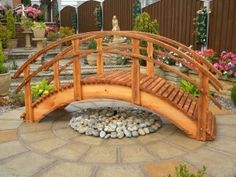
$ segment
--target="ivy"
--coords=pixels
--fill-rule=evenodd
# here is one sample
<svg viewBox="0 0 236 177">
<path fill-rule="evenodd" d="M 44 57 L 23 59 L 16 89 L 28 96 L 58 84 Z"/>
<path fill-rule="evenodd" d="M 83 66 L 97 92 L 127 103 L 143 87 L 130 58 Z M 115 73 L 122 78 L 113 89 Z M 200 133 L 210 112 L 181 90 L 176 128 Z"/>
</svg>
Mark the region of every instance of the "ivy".
<svg viewBox="0 0 236 177">
<path fill-rule="evenodd" d="M 97 5 L 97 6 L 94 11 L 95 20 L 96 20 L 95 24 L 97 28 L 101 29 L 102 27 L 102 9 L 100 5 Z"/>
<path fill-rule="evenodd" d="M 74 30 L 75 32 L 77 29 L 77 16 L 76 12 L 73 12 L 71 19 L 72 23 L 72 27 Z"/>
<path fill-rule="evenodd" d="M 139 0 L 136 0 L 133 6 L 133 25 L 135 22 L 136 17 L 140 15 L 141 13 L 141 4 Z"/>
<path fill-rule="evenodd" d="M 210 12 L 207 8 L 208 7 L 205 7 L 201 8 L 198 12 L 197 10 L 196 23 L 196 44 L 205 45 L 207 44 L 207 30 L 208 16 Z"/>
<path fill-rule="evenodd" d="M 21 2 L 25 5 L 23 6 L 30 6 L 31 4 L 31 0 L 24 0 Z"/>
</svg>

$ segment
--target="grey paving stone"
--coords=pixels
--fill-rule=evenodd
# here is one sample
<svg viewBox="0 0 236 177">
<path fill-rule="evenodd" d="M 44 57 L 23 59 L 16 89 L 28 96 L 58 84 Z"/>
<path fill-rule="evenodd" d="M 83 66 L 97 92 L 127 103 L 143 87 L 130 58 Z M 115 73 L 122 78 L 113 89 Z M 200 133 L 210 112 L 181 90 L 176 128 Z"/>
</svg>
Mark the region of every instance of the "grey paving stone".
<svg viewBox="0 0 236 177">
<path fill-rule="evenodd" d="M 14 155 L 24 152 L 28 151 L 28 149 L 23 146 L 23 145 L 18 142 L 20 141 L 10 141 L 12 142 L 8 142 L 0 144 L 0 159 L 3 159 L 11 156 Z"/>
<path fill-rule="evenodd" d="M 140 136 L 136 139 L 139 140 L 142 144 L 146 145 L 145 144 L 155 143 L 153 142 L 158 142 L 166 137 L 164 134 L 161 134 L 157 132 L 155 133 L 154 133 L 144 136 Z"/>
<path fill-rule="evenodd" d="M 49 164 L 53 163 L 54 159 L 44 157 L 44 156 L 32 152 L 28 152 L 4 162 L 5 163 L 0 162 L 0 176 L 3 177 L 29 177 L 33 175 L 43 168 L 47 167 Z"/>
<path fill-rule="evenodd" d="M 19 118 L 19 120 L 2 119 L 1 121 L 0 119 L 0 130 L 4 130 L 17 129 L 20 125 L 22 122 Z"/>
<path fill-rule="evenodd" d="M 221 153 L 209 150 L 206 148 L 202 148 L 200 149 L 184 156 L 184 157 L 189 163 L 194 165 L 198 168 L 202 168 L 202 167 L 204 164 L 207 168 L 207 174 L 214 177 L 234 177 L 236 174 L 236 158 L 231 156 L 226 155 Z"/>
<path fill-rule="evenodd" d="M 136 163 L 147 162 L 155 160 L 155 159 L 146 149 L 141 146 L 137 145 L 133 145 L 129 146 L 125 146 L 121 147 L 121 162 L 124 163 Z"/>
<path fill-rule="evenodd" d="M 105 140 L 106 142 L 106 140 L 96 137 L 89 136 L 83 135 L 79 136 L 78 136 L 73 139 L 73 141 L 78 142 L 89 145 L 101 145 Z"/>
<path fill-rule="evenodd" d="M 20 133 L 24 133 L 33 132 L 45 131 L 51 129 L 52 125 L 52 122 L 48 121 L 46 122 L 34 123 L 30 123 L 26 122 L 22 123 L 20 127 L 19 128 Z"/>
<path fill-rule="evenodd" d="M 164 124 L 163 127 L 161 127 L 158 131 L 159 134 L 166 136 L 168 136 L 174 133 L 174 131 L 175 133 L 177 129 L 174 125 L 170 124 Z"/>
<path fill-rule="evenodd" d="M 46 131 L 34 132 L 24 133 L 20 134 L 20 136 L 24 142 L 29 143 L 31 143 L 46 139 L 55 137 L 55 136 L 51 130 L 44 130 Z"/>
<path fill-rule="evenodd" d="M 29 146 L 33 149 L 31 150 L 35 150 L 37 151 L 46 153 L 52 150 L 62 146 L 63 144 L 64 146 L 67 142 L 62 140 L 58 138 L 50 138 L 52 139 L 47 139 L 33 143 Z"/>
<path fill-rule="evenodd" d="M 97 172 L 95 177 L 143 177 L 145 176 L 140 168 L 135 166 L 127 166 L 129 165 L 121 166 L 116 165 L 114 166 L 106 166 L 99 168 Z"/>
<path fill-rule="evenodd" d="M 104 144 L 102 145 L 107 146 L 114 146 L 129 145 L 136 144 L 137 142 L 136 138 L 123 138 L 121 139 L 110 139 L 104 140 Z"/>
<path fill-rule="evenodd" d="M 236 125 L 236 114 L 231 114 L 227 115 L 222 115 L 216 116 L 216 122 L 217 124 L 230 125 Z"/>
<path fill-rule="evenodd" d="M 231 125 L 217 125 L 217 137 L 218 135 L 222 136 L 235 137 L 236 139 L 236 130 L 235 126 Z"/>
<path fill-rule="evenodd" d="M 170 145 L 166 143 L 161 142 L 157 142 L 153 144 L 150 144 L 146 145 L 147 150 L 148 149 L 154 154 L 162 159 L 166 159 L 173 158 L 177 156 L 185 154 L 187 152 L 185 152 L 177 147 L 175 146 Z"/>
<path fill-rule="evenodd" d="M 51 152 L 50 154 L 52 154 L 52 155 L 60 158 L 61 159 L 69 160 L 74 161 L 79 160 L 79 158 L 87 152 L 89 148 L 89 146 L 84 144 L 78 143 L 71 143 L 66 145 L 61 147 L 62 148 L 56 149 L 57 150 Z"/>
<path fill-rule="evenodd" d="M 62 163 L 58 164 L 54 166 L 48 170 L 39 175 L 38 177 L 81 177 L 89 177 L 91 176 L 93 167 L 88 165 L 80 165 L 72 163 L 65 162 Z"/>
<path fill-rule="evenodd" d="M 68 140 L 75 137 L 80 135 L 79 133 L 75 131 L 71 128 L 68 127 L 63 129 L 58 129 L 54 130 L 54 134 L 58 137 L 65 140 Z"/>
<path fill-rule="evenodd" d="M 8 112 L 3 113 L 5 114 L 0 115 L 0 119 L 4 120 L 8 119 L 7 120 L 11 119 L 12 120 L 22 120 L 20 118 L 21 114 L 25 111 L 24 110 L 16 109 L 13 110 Z"/>
<path fill-rule="evenodd" d="M 116 159 L 117 155 L 117 152 L 116 147 L 112 146 L 93 146 L 95 147 L 91 147 L 91 149 L 87 152 L 82 161 L 84 162 L 95 163 L 114 163 L 118 160 Z"/>
</svg>

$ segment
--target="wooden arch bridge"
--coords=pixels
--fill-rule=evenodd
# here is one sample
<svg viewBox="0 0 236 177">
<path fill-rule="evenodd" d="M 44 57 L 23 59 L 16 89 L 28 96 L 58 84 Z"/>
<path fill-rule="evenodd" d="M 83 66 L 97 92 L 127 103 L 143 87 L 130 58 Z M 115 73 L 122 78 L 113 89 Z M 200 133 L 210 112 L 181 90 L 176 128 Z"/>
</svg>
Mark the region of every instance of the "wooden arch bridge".
<svg viewBox="0 0 236 177">
<path fill-rule="evenodd" d="M 222 85 L 216 77 L 210 71 L 220 75 L 221 73 L 208 62 L 192 50 L 185 46 L 173 40 L 157 35 L 139 32 L 129 31 L 123 31 L 117 32 L 106 31 L 102 32 L 92 32 L 74 35 L 51 44 L 35 54 L 24 63 L 12 77 L 17 78 L 23 73 L 23 80 L 17 89 L 18 93 L 24 86 L 25 102 L 25 112 L 22 116 L 24 120 L 32 122 L 39 121 L 46 115 L 56 109 L 66 105 L 76 100 L 81 100 L 99 98 L 108 98 L 126 101 L 145 107 L 157 113 L 173 123 L 190 137 L 201 141 L 212 140 L 215 138 L 215 117 L 208 108 L 209 100 L 212 100 L 216 105 L 220 106 L 213 97 L 209 95 L 209 86 L 213 87 L 218 91 L 222 89 Z M 53 92 L 43 96 L 34 102 L 32 101 L 31 90 L 31 85 L 32 79 L 40 73 L 49 69 L 53 69 L 53 78 L 49 79 L 48 83 L 53 82 L 54 88 Z M 165 80 L 156 75 L 154 70 L 157 65 L 177 75 L 181 78 L 193 84 L 200 91 L 200 96 L 197 98 L 182 90 L 176 85 Z M 129 71 L 121 71 L 105 72 L 104 68 L 103 53 L 110 53 L 129 57 L 131 60 L 131 67 Z M 81 59 L 92 53 L 97 53 L 97 60 L 96 75 L 92 75 L 85 77 L 81 77 Z M 71 45 L 63 49 L 51 60 L 44 63 L 35 70 L 31 72 L 30 66 L 41 56 L 50 50 L 69 42 Z M 172 59 L 191 69 L 198 75 L 198 79 L 193 79 L 179 70 L 164 63 L 162 60 L 156 59 L 167 55 Z M 113 35 L 127 37 L 128 43 L 121 45 L 105 45 L 103 41 L 104 37 Z M 72 77 L 74 82 L 64 86 L 60 81 L 60 74 L 72 64 L 73 72 Z M 96 40 L 97 48 L 93 50 L 80 48 L 82 44 L 86 43 L 91 40 Z M 146 73 L 140 73 L 140 60 L 147 60 Z M 66 64 L 61 65 L 59 62 L 66 58 Z M 139 44 L 144 41 L 146 45 Z M 170 52 L 176 53 L 172 56 Z"/>
</svg>

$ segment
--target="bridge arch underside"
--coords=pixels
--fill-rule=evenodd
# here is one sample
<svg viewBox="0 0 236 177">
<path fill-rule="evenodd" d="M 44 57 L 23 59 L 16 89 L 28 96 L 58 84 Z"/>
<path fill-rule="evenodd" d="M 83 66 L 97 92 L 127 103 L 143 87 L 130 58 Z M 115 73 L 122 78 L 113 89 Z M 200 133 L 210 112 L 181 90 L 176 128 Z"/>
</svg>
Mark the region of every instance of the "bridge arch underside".
<svg viewBox="0 0 236 177">
<path fill-rule="evenodd" d="M 196 138 L 197 128 L 196 121 L 195 121 L 189 117 L 184 113 L 174 106 L 160 97 L 158 97 L 144 91 L 140 91 L 141 96 L 140 105 L 137 105 L 148 109 L 156 113 L 162 117 L 166 119 L 175 125 L 181 130 L 188 136 L 192 138 Z M 127 102 L 130 102 L 132 93 L 132 89 L 130 87 L 104 84 L 100 84 L 98 85 L 82 85 L 82 96 L 83 100 L 92 99 L 110 99 L 119 100 Z M 59 108 L 67 105 L 75 101 L 80 101 L 78 100 L 74 100 L 74 87 L 72 86 L 63 89 L 45 98 L 41 104 L 39 104 L 33 109 L 34 121 L 39 121 L 43 119 L 46 115 L 55 110 Z"/>
</svg>

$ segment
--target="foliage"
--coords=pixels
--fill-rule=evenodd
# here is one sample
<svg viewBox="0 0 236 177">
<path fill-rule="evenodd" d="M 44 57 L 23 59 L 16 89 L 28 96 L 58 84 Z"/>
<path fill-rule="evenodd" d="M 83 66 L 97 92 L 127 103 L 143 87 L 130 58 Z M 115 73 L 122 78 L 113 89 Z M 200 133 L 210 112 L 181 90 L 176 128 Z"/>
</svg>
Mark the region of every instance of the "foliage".
<svg viewBox="0 0 236 177">
<path fill-rule="evenodd" d="M 26 29 L 30 29 L 32 27 L 33 23 L 32 19 L 24 17 L 25 18 L 21 18 L 21 26 Z"/>
<path fill-rule="evenodd" d="M 9 100 L 10 104 L 15 105 L 13 106 L 21 107 L 25 105 L 24 100 L 24 94 L 25 93 L 21 92 L 17 94 L 15 93 L 11 93 L 7 96 L 9 96 Z"/>
<path fill-rule="evenodd" d="M 94 11 L 93 13 L 95 17 L 96 22 L 95 23 L 96 27 L 100 29 L 102 28 L 102 9 L 100 5 L 97 5 L 97 6 Z"/>
<path fill-rule="evenodd" d="M 45 29 L 46 29 L 46 24 L 43 22 L 35 22 L 34 20 L 32 27 L 32 29 L 42 29 L 40 30 Z"/>
<path fill-rule="evenodd" d="M 227 77 L 236 77 L 236 54 L 234 54 L 231 52 L 229 52 L 223 51 L 218 59 L 218 61 L 213 64 L 216 68 L 220 70 L 223 74 L 224 75 Z"/>
<path fill-rule="evenodd" d="M 141 2 L 138 0 L 136 0 L 134 4 L 133 5 L 133 25 L 135 22 L 136 17 L 140 15 L 141 13 Z"/>
<path fill-rule="evenodd" d="M 231 99 L 236 107 L 236 84 L 234 84 L 231 90 Z"/>
<path fill-rule="evenodd" d="M 75 32 L 77 29 L 77 16 L 75 11 L 72 15 L 71 19 L 72 23 L 72 27 Z"/>
<path fill-rule="evenodd" d="M 22 0 L 22 3 L 25 5 L 23 6 L 27 6 L 31 5 L 31 0 Z"/>
<path fill-rule="evenodd" d="M 136 31 L 147 32 L 151 33 L 158 34 L 158 24 L 156 18 L 155 20 L 151 20 L 151 19 L 148 13 L 144 12 L 143 13 L 136 17 L 135 22 L 135 24 L 133 30 Z"/>
<path fill-rule="evenodd" d="M 32 96 L 33 100 L 35 100 L 41 96 L 47 94 L 53 90 L 53 86 L 48 84 L 46 80 L 44 78 L 40 83 L 36 85 L 31 87 L 32 92 Z"/>
<path fill-rule="evenodd" d="M 6 48 L 9 40 L 11 37 L 11 33 L 7 28 L 7 27 L 0 24 L 0 38 L 2 45 L 3 48 Z"/>
<path fill-rule="evenodd" d="M 202 56 L 210 62 L 214 64 L 216 61 L 217 63 L 218 58 L 216 52 L 212 49 L 207 49 L 202 52 Z"/>
<path fill-rule="evenodd" d="M 97 48 L 97 44 L 95 40 L 90 40 L 88 44 L 88 49 L 96 49 Z"/>
<path fill-rule="evenodd" d="M 175 174 L 176 172 L 175 176 L 178 177 L 203 177 L 206 171 L 206 167 L 204 165 L 203 168 L 204 169 L 198 170 L 196 174 L 189 172 L 189 170 L 188 170 L 186 165 L 185 164 L 181 164 L 175 168 Z M 169 174 L 168 177 L 172 177 L 173 176 Z"/>
<path fill-rule="evenodd" d="M 0 74 L 7 73 L 8 71 L 6 67 L 4 67 L 4 57 L 5 59 L 4 55 L 1 40 L 0 42 Z"/>
<path fill-rule="evenodd" d="M 14 18 L 12 9 L 9 9 L 6 14 L 7 25 L 7 29 L 11 32 L 11 37 L 13 40 L 16 36 L 15 22 L 15 18 Z"/>
<path fill-rule="evenodd" d="M 207 8 L 208 7 L 202 7 L 198 12 L 197 10 L 196 23 L 196 43 L 202 45 L 206 45 L 207 41 L 207 30 L 208 16 L 210 12 Z"/>
<path fill-rule="evenodd" d="M 74 30 L 68 27 L 60 27 L 59 33 L 60 37 L 60 38 L 64 38 L 70 36 L 74 34 Z"/>
<path fill-rule="evenodd" d="M 185 80 L 181 80 L 179 84 L 182 89 L 187 92 L 191 94 L 196 97 L 200 96 L 199 95 L 199 92 L 197 88 L 192 84 L 189 82 Z"/>
<path fill-rule="evenodd" d="M 55 32 L 51 31 L 49 32 L 48 32 L 47 36 L 47 40 L 50 41 L 56 41 L 58 37 L 58 34 Z"/>
</svg>

